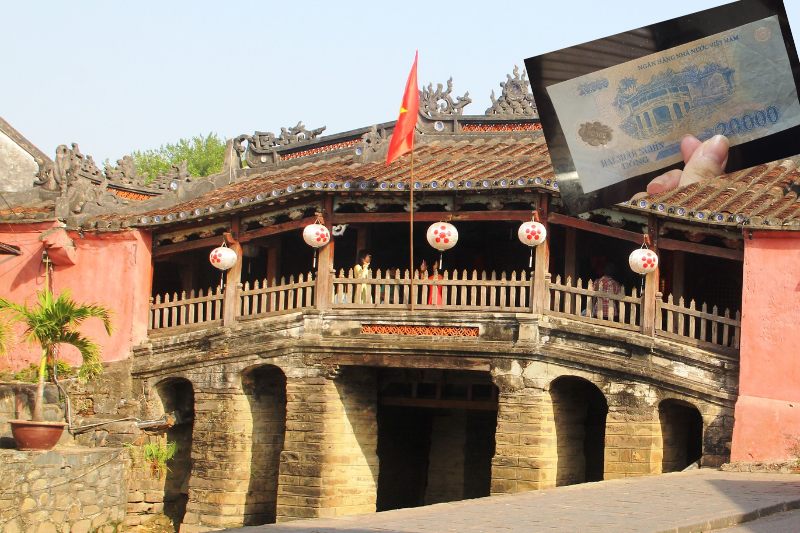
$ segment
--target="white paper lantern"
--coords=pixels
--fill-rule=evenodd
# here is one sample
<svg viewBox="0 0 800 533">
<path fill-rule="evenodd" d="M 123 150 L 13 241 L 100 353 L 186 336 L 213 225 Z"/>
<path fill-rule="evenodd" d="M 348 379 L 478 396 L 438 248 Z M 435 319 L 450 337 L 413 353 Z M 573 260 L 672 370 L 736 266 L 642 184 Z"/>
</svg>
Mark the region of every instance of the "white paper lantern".
<svg viewBox="0 0 800 533">
<path fill-rule="evenodd" d="M 658 257 L 656 253 L 646 248 L 641 248 L 633 251 L 629 257 L 629 266 L 636 273 L 644 275 L 655 271 L 658 266 Z"/>
<path fill-rule="evenodd" d="M 238 258 L 236 252 L 224 245 L 214 249 L 210 252 L 209 259 L 211 265 L 220 270 L 224 271 L 233 267 L 236 263 Z"/>
<path fill-rule="evenodd" d="M 316 222 L 305 227 L 303 231 L 303 239 L 308 245 L 314 248 L 319 248 L 325 246 L 330 240 L 330 231 L 323 225 Z"/>
<path fill-rule="evenodd" d="M 529 221 L 521 224 L 518 230 L 518 237 L 521 242 L 526 245 L 532 247 L 540 245 L 545 241 L 547 234 L 545 226 L 539 222 L 533 221 Z"/>
<path fill-rule="evenodd" d="M 458 241 L 458 231 L 452 224 L 445 222 L 438 222 L 433 224 L 428 228 L 426 236 L 428 242 L 432 247 L 441 252 L 453 248 Z"/>
</svg>

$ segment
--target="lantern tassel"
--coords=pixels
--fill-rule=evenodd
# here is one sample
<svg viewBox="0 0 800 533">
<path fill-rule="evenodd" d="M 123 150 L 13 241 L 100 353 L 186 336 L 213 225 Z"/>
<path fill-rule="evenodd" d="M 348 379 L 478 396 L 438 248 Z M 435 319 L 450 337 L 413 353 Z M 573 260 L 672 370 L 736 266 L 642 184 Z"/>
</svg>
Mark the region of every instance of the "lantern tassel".
<svg viewBox="0 0 800 533">
<path fill-rule="evenodd" d="M 318 249 L 314 248 L 313 259 L 312 269 L 316 269 L 317 263 L 317 250 Z"/>
<path fill-rule="evenodd" d="M 530 249 L 529 267 L 530 268 L 532 268 L 533 264 L 533 248 Z"/>
<path fill-rule="evenodd" d="M 443 271 L 443 252 L 440 252 L 440 257 L 438 270 L 441 271 L 439 272 Z"/>
</svg>

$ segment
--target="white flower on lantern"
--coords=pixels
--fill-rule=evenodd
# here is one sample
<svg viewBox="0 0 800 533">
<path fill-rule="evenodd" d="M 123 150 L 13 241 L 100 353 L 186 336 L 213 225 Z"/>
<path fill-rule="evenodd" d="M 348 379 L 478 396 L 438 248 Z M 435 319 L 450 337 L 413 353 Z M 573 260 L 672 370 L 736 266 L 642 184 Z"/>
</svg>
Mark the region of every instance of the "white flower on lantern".
<svg viewBox="0 0 800 533">
<path fill-rule="evenodd" d="M 211 265 L 220 270 L 224 271 L 233 267 L 236 263 L 238 259 L 236 252 L 223 243 L 223 245 L 214 249 L 210 252 L 209 259 Z"/>
<path fill-rule="evenodd" d="M 458 231 L 452 224 L 445 222 L 438 222 L 433 224 L 428 228 L 426 236 L 428 242 L 432 247 L 441 252 L 453 248 L 458 241 Z"/>
<path fill-rule="evenodd" d="M 636 273 L 644 275 L 655 271 L 658 266 L 658 257 L 656 253 L 645 247 L 633 251 L 629 257 L 629 266 Z"/>
<path fill-rule="evenodd" d="M 547 234 L 545 226 L 537 221 L 529 221 L 521 224 L 518 230 L 518 237 L 521 242 L 526 245 L 532 247 L 540 245 L 545 241 Z"/>
<path fill-rule="evenodd" d="M 330 240 L 330 231 L 323 225 L 316 222 L 305 227 L 303 231 L 303 239 L 308 245 L 314 248 L 319 248 L 325 246 Z"/>
</svg>

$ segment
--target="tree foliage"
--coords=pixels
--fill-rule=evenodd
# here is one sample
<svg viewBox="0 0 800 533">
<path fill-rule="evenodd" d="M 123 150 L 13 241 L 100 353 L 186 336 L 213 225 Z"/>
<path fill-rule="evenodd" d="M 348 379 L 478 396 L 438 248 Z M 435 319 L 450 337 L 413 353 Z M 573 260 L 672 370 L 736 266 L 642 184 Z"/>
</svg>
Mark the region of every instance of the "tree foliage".
<svg viewBox="0 0 800 533">
<path fill-rule="evenodd" d="M 183 161 L 187 161 L 187 168 L 190 175 L 195 177 L 211 175 L 221 170 L 224 160 L 226 142 L 213 132 L 205 136 L 198 135 L 188 139 L 183 138 L 172 144 L 165 144 L 156 149 L 131 152 L 138 172 L 150 181 L 169 172 L 173 165 L 177 165 Z"/>
</svg>

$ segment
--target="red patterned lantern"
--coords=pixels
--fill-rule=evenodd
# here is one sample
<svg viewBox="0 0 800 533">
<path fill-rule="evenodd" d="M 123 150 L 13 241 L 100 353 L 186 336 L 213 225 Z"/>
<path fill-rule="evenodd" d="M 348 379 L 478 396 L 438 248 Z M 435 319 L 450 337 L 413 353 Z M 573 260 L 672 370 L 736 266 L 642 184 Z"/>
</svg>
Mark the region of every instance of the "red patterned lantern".
<svg viewBox="0 0 800 533">
<path fill-rule="evenodd" d="M 529 262 L 529 268 L 532 267 L 533 261 L 533 248 L 545 242 L 547 235 L 546 227 L 538 221 L 538 213 L 534 212 L 532 220 L 521 224 L 518 230 L 518 237 L 521 242 L 531 248 L 531 254 Z"/>
<path fill-rule="evenodd" d="M 518 230 L 518 239 L 524 244 L 528 246 L 533 247 L 543 243 L 546 239 L 547 233 L 545 226 L 539 222 L 533 221 L 525 222 L 521 224 Z"/>
<path fill-rule="evenodd" d="M 655 271 L 658 267 L 658 258 L 657 254 L 645 247 L 633 251 L 629 257 L 629 266 L 636 273 L 644 275 Z"/>
<path fill-rule="evenodd" d="M 330 232 L 325 226 L 319 223 L 314 223 L 305 227 L 303 231 L 303 239 L 308 245 L 314 248 L 319 248 L 325 246 L 330 240 Z"/>
<path fill-rule="evenodd" d="M 428 242 L 432 247 L 441 252 L 453 248 L 457 242 L 459 237 L 457 229 L 452 224 L 445 222 L 438 222 L 433 224 L 428 228 L 426 237 Z"/>
<path fill-rule="evenodd" d="M 216 248 L 211 251 L 209 256 L 209 260 L 212 266 L 222 271 L 228 270 L 234 266 L 238 260 L 237 253 L 229 247 L 223 242 L 222 246 Z"/>
<path fill-rule="evenodd" d="M 322 220 L 318 217 L 315 222 L 305 227 L 303 231 L 303 238 L 306 243 L 314 249 L 313 264 L 313 268 L 316 268 L 317 249 L 322 247 L 328 244 L 331 238 L 328 228 L 322 224 Z"/>
<path fill-rule="evenodd" d="M 459 235 L 457 229 L 451 224 L 447 222 L 438 222 L 433 224 L 428 228 L 426 236 L 428 242 L 432 247 L 441 252 L 453 248 L 458 241 Z M 439 269 L 442 270 L 442 256 L 440 253 Z"/>
</svg>

